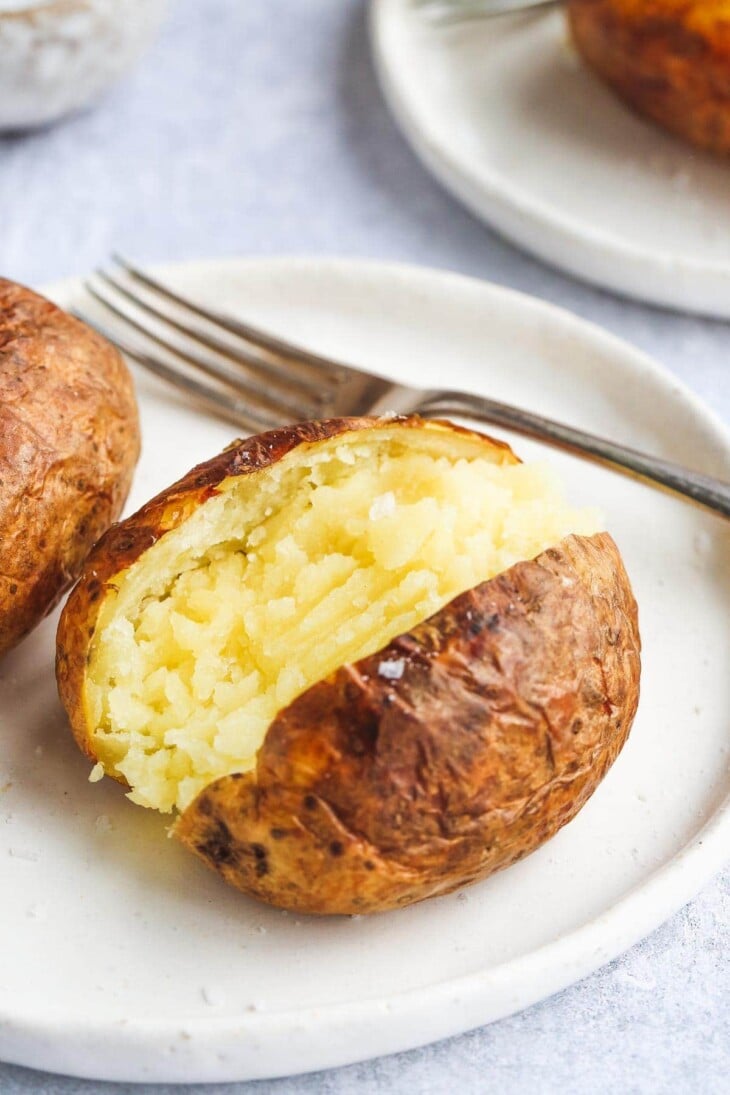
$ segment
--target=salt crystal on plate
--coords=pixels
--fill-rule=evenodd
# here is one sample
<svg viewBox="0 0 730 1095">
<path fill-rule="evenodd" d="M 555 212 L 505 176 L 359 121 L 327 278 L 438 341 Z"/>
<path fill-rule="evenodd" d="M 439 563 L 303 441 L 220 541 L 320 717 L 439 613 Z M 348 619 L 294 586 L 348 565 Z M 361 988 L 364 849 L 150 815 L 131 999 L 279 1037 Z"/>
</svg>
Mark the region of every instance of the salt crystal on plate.
<svg viewBox="0 0 730 1095">
<path fill-rule="evenodd" d="M 21 849 L 17 849 L 9 848 L 8 851 L 9 856 L 30 862 L 37 862 L 39 858 L 38 854 L 32 851 Z"/>
</svg>

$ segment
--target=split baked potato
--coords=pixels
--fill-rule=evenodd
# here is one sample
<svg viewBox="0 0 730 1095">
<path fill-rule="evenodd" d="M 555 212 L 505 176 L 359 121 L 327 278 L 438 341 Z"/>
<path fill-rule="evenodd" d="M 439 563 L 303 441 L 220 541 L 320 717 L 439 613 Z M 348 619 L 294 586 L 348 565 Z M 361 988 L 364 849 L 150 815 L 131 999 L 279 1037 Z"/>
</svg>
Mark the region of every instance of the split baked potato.
<svg viewBox="0 0 730 1095">
<path fill-rule="evenodd" d="M 640 651 L 636 604 L 618 550 L 594 511 L 570 509 L 545 468 L 521 464 L 507 445 L 448 423 L 409 418 L 343 419 L 292 426 L 238 443 L 198 468 L 105 535 L 90 557 L 60 619 L 57 660 L 58 685 L 77 743 L 95 765 L 92 778 L 107 774 L 126 784 L 133 802 L 177 815 L 172 833 L 234 886 L 280 907 L 311 913 L 363 913 L 403 906 L 480 879 L 528 854 L 573 817 L 596 787 L 626 740 L 638 702 Z"/>
<path fill-rule="evenodd" d="M 140 448 L 138 417 L 131 378 L 117 350 L 94 332 L 39 295 L 8 280 L 0 279 L 0 656 L 12 647 L 44 617 L 80 572 L 82 562 L 97 539 L 119 516 L 129 489 Z"/>
<path fill-rule="evenodd" d="M 587 62 L 636 110 L 696 145 L 720 153 L 730 153 L 730 0 L 568 0 L 568 13 L 574 41 Z"/>
</svg>

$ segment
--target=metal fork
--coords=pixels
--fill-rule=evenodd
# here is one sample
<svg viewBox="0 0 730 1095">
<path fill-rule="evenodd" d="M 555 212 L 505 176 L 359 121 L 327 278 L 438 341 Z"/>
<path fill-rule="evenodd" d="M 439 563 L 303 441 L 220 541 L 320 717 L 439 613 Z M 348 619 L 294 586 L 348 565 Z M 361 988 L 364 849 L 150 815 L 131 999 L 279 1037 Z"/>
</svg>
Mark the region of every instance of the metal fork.
<svg viewBox="0 0 730 1095">
<path fill-rule="evenodd" d="M 454 24 L 472 20 L 536 9 L 543 7 L 553 7 L 564 0 L 413 0 L 414 6 L 429 20 L 438 24 Z"/>
<path fill-rule="evenodd" d="M 419 390 L 311 352 L 241 321 L 202 306 L 115 255 L 113 272 L 99 271 L 85 288 L 115 321 L 111 327 L 79 308 L 75 314 L 99 331 L 142 367 L 190 394 L 213 411 L 249 431 L 258 432 L 290 422 L 316 418 L 395 413 L 418 413 L 426 417 L 455 415 L 503 427 L 589 459 L 675 493 L 730 518 L 730 484 L 521 409 L 482 396 L 450 390 Z"/>
</svg>

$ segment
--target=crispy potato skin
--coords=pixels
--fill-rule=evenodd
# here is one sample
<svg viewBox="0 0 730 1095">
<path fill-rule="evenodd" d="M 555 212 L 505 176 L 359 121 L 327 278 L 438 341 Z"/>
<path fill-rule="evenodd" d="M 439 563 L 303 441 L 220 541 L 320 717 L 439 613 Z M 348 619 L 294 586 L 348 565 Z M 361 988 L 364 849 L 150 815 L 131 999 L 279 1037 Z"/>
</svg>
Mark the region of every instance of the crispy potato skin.
<svg viewBox="0 0 730 1095">
<path fill-rule="evenodd" d="M 232 885 L 274 905 L 306 913 L 347 914 L 389 910 L 447 892 L 509 865 L 542 844 L 578 812 L 616 757 L 630 729 L 639 697 L 640 649 L 636 606 L 618 550 L 607 533 L 588 538 L 571 536 L 557 546 L 456 598 L 436 615 L 373 656 L 347 666 L 307 690 L 272 722 L 259 753 L 255 771 L 221 778 L 205 789 L 178 820 L 174 834 Z M 229 477 L 253 474 L 297 447 L 353 430 L 389 427 L 394 420 L 339 419 L 290 427 L 237 444 L 196 469 L 125 522 L 110 529 L 92 553 L 62 615 L 58 637 L 57 673 L 60 694 L 80 748 L 95 760 L 83 699 L 86 658 L 99 609 L 115 578 L 168 530 L 178 526 Z M 396 681 L 380 675 L 381 662 L 403 660 L 403 673 Z M 418 429 L 457 428 L 411 417 L 398 423 Z"/>
<path fill-rule="evenodd" d="M 47 613 L 78 574 L 91 546 L 120 514 L 129 489 L 140 446 L 138 418 L 131 378 L 119 354 L 104 339 L 45 299 L 15 283 L 0 278 L 0 655 L 16 644 Z"/>
<path fill-rule="evenodd" d="M 730 2 L 726 0 L 569 0 L 568 11 L 573 37 L 584 58 L 632 107 L 695 145 L 719 153 L 730 153 Z"/>
<path fill-rule="evenodd" d="M 224 777 L 206 788 L 179 819 L 174 831 L 183 842 L 231 884 L 272 904 L 307 914 L 350 914 L 387 910 L 443 894 L 504 868 L 535 849 L 575 816 L 613 763 L 629 732 L 639 699 L 640 647 L 636 605 L 617 548 L 607 533 L 588 538 L 569 536 L 557 546 L 456 598 L 436 615 L 377 654 L 340 670 L 304 693 L 274 720 L 260 749 L 256 771 Z M 390 681 L 379 674 L 381 663 L 403 659 L 402 678 Z"/>
</svg>

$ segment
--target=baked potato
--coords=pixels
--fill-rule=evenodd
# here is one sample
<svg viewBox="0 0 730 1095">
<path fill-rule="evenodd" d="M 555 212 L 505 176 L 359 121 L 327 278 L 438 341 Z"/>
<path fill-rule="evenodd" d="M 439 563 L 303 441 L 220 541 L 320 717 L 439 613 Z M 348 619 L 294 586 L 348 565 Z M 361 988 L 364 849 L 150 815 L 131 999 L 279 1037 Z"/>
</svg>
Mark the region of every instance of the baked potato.
<svg viewBox="0 0 730 1095">
<path fill-rule="evenodd" d="M 121 513 L 139 453 L 139 425 L 131 378 L 118 352 L 93 331 L 39 295 L 8 280 L 0 279 L 0 656 L 12 647 L 44 617 L 80 572 L 82 562 L 97 539 Z"/>
<path fill-rule="evenodd" d="M 107 774 L 127 784 L 133 802 L 177 815 L 172 832 L 229 883 L 272 904 L 306 913 L 364 913 L 403 906 L 480 879 L 528 854 L 573 817 L 596 787 L 626 740 L 637 706 L 641 657 L 636 606 L 618 550 L 594 511 L 570 509 L 546 468 L 521 464 L 507 445 L 448 423 L 409 418 L 343 419 L 292 426 L 241 442 L 199 467 L 104 536 L 88 560 L 60 620 L 57 654 L 58 686 L 78 744 L 95 765 L 92 778 Z"/>
<path fill-rule="evenodd" d="M 568 13 L 574 41 L 585 59 L 633 108 L 696 145 L 720 153 L 730 153 L 730 0 L 568 0 Z"/>
</svg>

